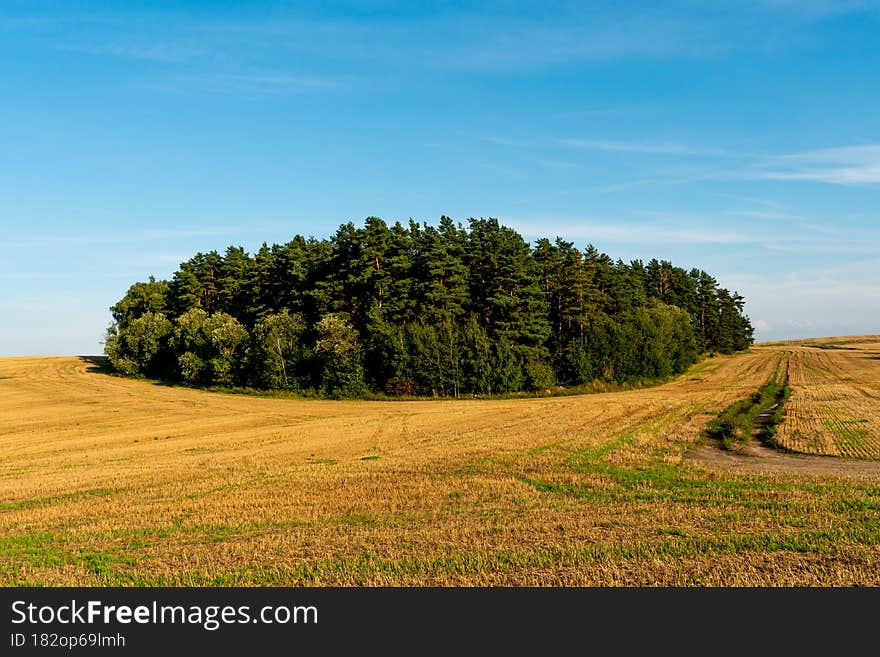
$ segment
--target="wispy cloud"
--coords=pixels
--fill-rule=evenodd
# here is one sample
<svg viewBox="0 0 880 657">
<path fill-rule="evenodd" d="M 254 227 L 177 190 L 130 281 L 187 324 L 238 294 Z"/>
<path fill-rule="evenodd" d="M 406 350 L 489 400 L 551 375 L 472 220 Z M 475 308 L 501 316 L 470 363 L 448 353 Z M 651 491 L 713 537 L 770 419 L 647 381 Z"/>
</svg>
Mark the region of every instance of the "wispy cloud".
<svg viewBox="0 0 880 657">
<path fill-rule="evenodd" d="M 760 340 L 830 335 L 877 333 L 880 319 L 877 310 L 880 299 L 880 286 L 875 275 L 880 264 L 875 256 L 804 271 L 789 271 L 785 275 L 735 272 L 718 272 L 730 286 L 746 296 L 746 312 L 753 318 L 761 318 L 753 322 L 757 328 L 756 337 Z"/>
<path fill-rule="evenodd" d="M 565 138 L 557 140 L 560 145 L 581 149 L 598 151 L 632 153 L 682 155 L 725 157 L 735 155 L 721 149 L 697 148 L 675 143 L 642 141 L 616 141 L 592 139 Z"/>
<path fill-rule="evenodd" d="M 486 19 L 485 9 L 448 6 L 428 13 L 389 11 L 377 6 L 353 19 L 336 16 L 319 19 L 292 12 L 270 20 L 203 22 L 197 32 L 206 41 L 239 52 L 258 52 L 271 45 L 336 61 L 356 61 L 359 65 L 380 62 L 384 65 L 486 72 L 505 71 L 522 72 L 537 68 L 624 59 L 650 59 L 680 57 L 712 57 L 730 52 L 784 49 L 797 42 L 803 23 L 861 10 L 872 5 L 872 0 L 745 0 L 725 4 L 723 11 L 696 11 L 690 0 L 664 2 L 657 8 L 646 6 L 635 12 L 607 3 L 576 3 L 547 1 L 537 4 L 540 13 L 527 5 L 512 11 L 495 4 L 491 21 Z"/>
<path fill-rule="evenodd" d="M 508 166 L 499 165 L 489 162 L 481 161 L 479 162 L 474 162 L 473 166 L 493 173 L 502 175 L 510 178 L 522 180 L 527 180 L 528 176 L 522 172 Z"/>
<path fill-rule="evenodd" d="M 610 2 L 586 3 L 548 0 L 539 4 L 493 3 L 487 8 L 445 3 L 428 11 L 371 3 L 369 8 L 348 7 L 348 12 L 305 10 L 294 3 L 262 17 L 235 11 L 187 12 L 121 9 L 90 16 L 75 11 L 0 17 L 0 31 L 26 32 L 37 39 L 41 47 L 179 67 L 197 65 L 203 74 L 216 76 L 209 88 L 232 92 L 267 93 L 328 89 L 328 84 L 312 84 L 311 78 L 324 78 L 329 71 L 356 71 L 359 76 L 381 77 L 390 71 L 437 70 L 481 73 L 512 72 L 518 74 L 540 69 L 630 59 L 708 58 L 735 52 L 763 52 L 789 49 L 810 32 L 812 24 L 838 15 L 877 9 L 875 0 L 737 0 L 698 8 L 691 0 L 651 3 L 634 11 Z M 239 64 L 277 73 L 237 80 L 228 71 Z M 608 113 L 607 107 L 581 109 L 585 116 Z M 302 61 L 309 61 L 308 71 L 297 68 Z"/>
<path fill-rule="evenodd" d="M 718 196 L 744 202 L 766 208 L 772 209 L 776 211 L 780 211 L 783 209 L 783 205 L 779 200 L 762 198 L 740 194 L 722 193 L 724 194 L 718 194 Z"/>
<path fill-rule="evenodd" d="M 772 180 L 809 181 L 845 185 L 873 184 L 880 183 L 880 146 L 874 144 L 823 149 L 774 157 L 758 165 L 755 177 Z"/>
<path fill-rule="evenodd" d="M 564 148 L 590 152 L 664 156 L 671 160 L 679 158 L 678 168 L 665 167 L 654 175 L 597 187 L 594 191 L 620 191 L 643 185 L 678 184 L 701 181 L 779 180 L 815 182 L 842 185 L 860 185 L 880 183 L 880 145 L 874 144 L 846 146 L 770 156 L 751 152 L 730 150 L 708 146 L 696 146 L 681 142 L 645 139 L 639 140 L 627 140 L 580 138 L 543 138 L 527 139 L 491 136 L 482 139 L 495 145 L 550 151 Z M 755 211 L 741 211 L 740 216 L 764 217 L 770 219 L 795 219 L 787 213 L 768 211 L 762 215 Z M 763 200 L 744 199 L 769 207 L 774 203 Z M 695 165 L 696 158 L 706 160 Z M 710 160 L 717 160 L 713 165 L 706 164 Z M 741 163 L 731 166 L 738 159 Z"/>
<path fill-rule="evenodd" d="M 41 272 L 11 272 L 13 273 L 0 272 L 0 280 L 15 280 L 19 281 L 30 280 L 66 280 L 70 278 L 70 273 L 61 273 L 55 272 L 51 273 Z"/>
<path fill-rule="evenodd" d="M 366 32 L 347 24 L 337 25 L 332 20 L 290 22 L 287 31 L 275 31 L 271 23 L 245 22 L 237 27 L 208 19 L 169 21 L 160 14 L 143 14 L 143 22 L 119 21 L 103 26 L 104 31 L 84 30 L 75 37 L 67 33 L 61 38 L 47 40 L 47 47 L 64 52 L 126 60 L 148 65 L 129 76 L 132 83 L 161 91 L 180 92 L 193 91 L 211 93 L 256 95 L 334 91 L 349 87 L 351 80 L 346 74 L 328 72 L 326 62 L 335 59 L 332 33 L 351 34 L 366 38 Z M 112 37 L 108 38 L 104 32 L 112 28 Z"/>
<path fill-rule="evenodd" d="M 168 240 L 176 240 L 193 237 L 227 236 L 236 234 L 241 232 L 240 228 L 230 227 L 226 228 L 180 229 L 133 231 L 128 232 L 84 234 L 74 235 L 58 235 L 38 240 L 4 242 L 2 246 L 11 249 L 94 246 L 135 243 Z"/>
<path fill-rule="evenodd" d="M 603 106 L 587 107 L 579 109 L 565 110 L 557 112 L 552 117 L 559 119 L 590 119 L 598 117 L 619 116 L 626 114 L 643 114 L 648 110 L 657 108 L 651 102 L 647 101 L 639 103 L 620 103 L 612 105 Z"/>
<path fill-rule="evenodd" d="M 581 168 L 579 164 L 563 160 L 538 159 L 536 162 L 540 166 L 553 169 L 571 170 Z"/>
<path fill-rule="evenodd" d="M 729 216 L 751 218 L 766 220 L 791 221 L 799 222 L 805 219 L 798 215 L 781 212 L 746 210 L 731 210 L 724 213 Z"/>
<path fill-rule="evenodd" d="M 613 193 L 657 185 L 685 185 L 704 178 L 698 177 L 656 177 L 654 178 L 647 178 L 624 181 L 619 183 L 614 183 L 589 187 L 587 191 L 598 193 Z"/>
<path fill-rule="evenodd" d="M 736 244 L 751 243 L 755 239 L 733 229 L 714 229 L 703 226 L 692 226 L 654 223 L 592 220 L 576 221 L 568 219 L 539 218 L 525 219 L 505 219 L 504 223 L 512 227 L 525 236 L 547 236 L 551 234 L 567 239 L 636 244 Z"/>
<path fill-rule="evenodd" d="M 880 8 L 880 4 L 875 0 L 756 0 L 750 0 L 747 4 L 756 4 L 765 8 L 799 15 L 812 19 L 822 19 L 835 16 L 861 12 L 867 10 L 875 10 Z"/>
<path fill-rule="evenodd" d="M 539 137 L 527 138 L 492 135 L 481 138 L 486 142 L 497 145 L 510 147 L 549 150 L 560 150 L 631 154 L 639 154 L 689 158 L 694 157 L 713 158 L 721 160 L 747 160 L 761 158 L 765 156 L 743 151 L 734 151 L 708 145 L 695 145 L 684 142 L 648 138 L 633 140 L 626 140 L 602 138 L 566 137 Z"/>
<path fill-rule="evenodd" d="M 719 148 L 694 146 L 682 143 L 658 140 L 622 140 L 568 137 L 558 138 L 534 138 L 528 139 L 493 135 L 484 137 L 483 141 L 497 145 L 517 148 L 564 149 L 618 153 L 649 154 L 677 156 L 695 156 L 725 158 L 750 158 L 753 154 L 734 152 Z"/>
<path fill-rule="evenodd" d="M 72 272 L 69 271 L 65 272 L 26 272 L 4 273 L 0 272 L 0 280 L 29 281 L 53 281 L 90 280 L 115 279 L 123 279 L 130 277 L 130 273 L 124 272 L 110 273 L 106 272 L 100 273 L 94 273 Z"/>
<path fill-rule="evenodd" d="M 442 65 L 457 68 L 492 70 L 554 65 L 566 65 L 570 63 L 625 58 L 651 58 L 677 56 L 708 56 L 729 50 L 735 44 L 711 23 L 683 19 L 675 20 L 660 15 L 646 16 L 598 17 L 587 12 L 564 12 L 555 20 L 540 22 L 532 20 L 508 20 L 487 33 L 481 24 L 477 31 L 473 23 L 460 23 L 457 30 L 461 38 L 452 43 L 452 47 L 439 50 L 430 59 Z"/>
<path fill-rule="evenodd" d="M 185 92 L 194 91 L 219 94 L 254 95 L 260 96 L 267 95 L 296 94 L 339 91 L 350 87 L 352 80 L 340 77 L 299 75 L 268 71 L 253 71 L 233 73 L 197 73 L 168 76 L 149 86 L 172 92 Z"/>
<path fill-rule="evenodd" d="M 55 48 L 65 52 L 130 59 L 150 62 L 171 63 L 184 63 L 209 55 L 209 51 L 205 46 L 188 39 L 149 39 L 129 41 L 111 41 L 100 43 L 58 43 Z"/>
<path fill-rule="evenodd" d="M 813 0 L 749 0 L 726 7 L 722 18 L 717 11 L 695 12 L 690 2 L 668 2 L 659 8 L 643 7 L 637 12 L 591 3 L 550 3 L 537 15 L 526 7 L 519 11 L 496 11 L 492 21 L 486 21 L 485 10 L 451 7 L 425 13 L 384 11 L 380 6 L 350 19 L 331 13 L 322 17 L 294 9 L 278 12 L 277 19 L 191 17 L 171 23 L 161 12 L 143 12 L 141 20 L 133 21 L 117 16 L 112 40 L 87 30 L 74 40 L 54 44 L 49 47 L 136 60 L 172 63 L 200 61 L 218 65 L 239 62 L 268 66 L 280 56 L 309 57 L 320 63 L 342 63 L 362 69 L 380 63 L 382 67 L 463 70 L 478 72 L 525 71 L 536 68 L 634 58 L 709 57 L 731 52 L 784 48 L 796 39 L 802 15 L 820 19 L 830 15 L 860 10 L 873 3 Z M 48 34 L 69 17 L 58 17 L 55 27 L 44 22 L 12 21 L 10 29 L 41 29 Z"/>
<path fill-rule="evenodd" d="M 481 138 L 483 141 L 502 146 L 523 147 L 534 147 L 542 145 L 540 141 L 496 136 L 489 136 Z"/>
</svg>

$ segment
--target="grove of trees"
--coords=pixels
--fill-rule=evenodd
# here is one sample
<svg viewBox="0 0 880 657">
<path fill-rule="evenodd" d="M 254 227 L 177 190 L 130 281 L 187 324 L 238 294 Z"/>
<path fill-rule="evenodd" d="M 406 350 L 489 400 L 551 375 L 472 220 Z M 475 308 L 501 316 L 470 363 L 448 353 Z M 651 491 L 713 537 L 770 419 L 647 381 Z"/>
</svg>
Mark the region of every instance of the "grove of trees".
<svg viewBox="0 0 880 657">
<path fill-rule="evenodd" d="M 116 371 L 194 384 L 313 391 L 332 397 L 355 397 L 369 390 L 404 395 L 490 394 L 576 385 L 595 380 L 618 381 L 665 377 L 683 372 L 704 352 L 730 353 L 747 348 L 754 340 L 742 297 L 723 288 L 704 270 L 678 268 L 666 261 L 615 261 L 589 244 L 583 251 L 563 239 L 539 239 L 533 246 L 496 219 L 470 219 L 467 228 L 444 215 L 436 226 L 412 221 L 406 226 L 369 216 L 360 229 L 349 221 L 327 240 L 297 236 L 285 244 L 264 245 L 252 256 L 239 247 L 199 254 L 182 263 L 169 281 L 137 282 L 111 309 L 113 318 L 104 348 Z"/>
</svg>

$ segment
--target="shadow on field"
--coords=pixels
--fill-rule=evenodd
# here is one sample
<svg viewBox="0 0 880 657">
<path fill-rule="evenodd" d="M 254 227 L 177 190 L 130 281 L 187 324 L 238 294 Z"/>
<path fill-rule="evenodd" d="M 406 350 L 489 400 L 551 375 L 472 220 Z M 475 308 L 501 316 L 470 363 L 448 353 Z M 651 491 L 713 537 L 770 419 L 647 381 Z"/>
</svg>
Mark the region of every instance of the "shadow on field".
<svg viewBox="0 0 880 657">
<path fill-rule="evenodd" d="M 113 372 L 113 370 L 109 362 L 109 358 L 106 356 L 79 356 L 78 359 L 91 365 L 85 370 L 90 373 L 94 373 L 109 374 Z"/>
<path fill-rule="evenodd" d="M 87 373 L 108 375 L 121 378 L 145 381 L 157 386 L 176 388 L 200 389 L 215 392 L 231 392 L 227 389 L 208 386 L 194 385 L 185 385 L 179 381 L 168 379 L 153 379 L 140 376 L 125 376 L 116 371 L 112 366 L 107 356 L 83 356 L 81 355 L 76 357 L 82 362 L 90 364 L 85 370 Z"/>
</svg>

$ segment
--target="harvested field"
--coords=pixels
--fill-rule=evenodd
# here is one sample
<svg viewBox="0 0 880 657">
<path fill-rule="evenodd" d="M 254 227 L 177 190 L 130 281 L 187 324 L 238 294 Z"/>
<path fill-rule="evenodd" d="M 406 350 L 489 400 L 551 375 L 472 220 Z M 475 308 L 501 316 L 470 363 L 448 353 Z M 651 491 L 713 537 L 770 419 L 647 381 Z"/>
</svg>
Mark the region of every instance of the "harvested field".
<svg viewBox="0 0 880 657">
<path fill-rule="evenodd" d="M 72 358 L 0 358 L 0 585 L 540 585 L 880 585 L 880 479 L 870 473 L 749 471 L 688 457 L 702 445 L 705 424 L 730 402 L 748 396 L 777 371 L 785 351 L 791 352 L 792 423 L 821 429 L 836 439 L 849 418 L 869 418 L 853 430 L 865 456 L 877 445 L 855 429 L 876 435 L 876 361 L 862 347 L 853 351 L 791 346 L 760 346 L 745 354 L 704 360 L 674 382 L 644 390 L 576 396 L 502 400 L 453 400 L 390 402 L 290 400 L 210 393 L 109 376 L 87 360 Z M 813 409 L 834 409 L 808 426 Z M 776 435 L 795 446 L 795 436 L 784 434 L 787 418 Z"/>
<path fill-rule="evenodd" d="M 839 456 L 863 459 L 880 459 L 880 338 L 876 336 L 865 336 L 861 339 L 856 338 L 821 341 L 806 341 L 802 345 L 792 346 L 789 373 L 792 395 L 786 407 L 785 419 L 775 437 L 781 447 L 800 453 Z"/>
</svg>

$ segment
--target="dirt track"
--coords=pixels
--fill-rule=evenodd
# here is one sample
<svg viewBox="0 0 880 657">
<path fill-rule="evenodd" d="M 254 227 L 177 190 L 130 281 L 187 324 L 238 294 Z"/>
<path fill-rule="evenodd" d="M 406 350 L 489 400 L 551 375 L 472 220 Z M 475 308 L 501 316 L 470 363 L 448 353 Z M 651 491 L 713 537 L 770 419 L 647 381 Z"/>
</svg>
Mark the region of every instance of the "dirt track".
<svg viewBox="0 0 880 657">
<path fill-rule="evenodd" d="M 788 473 L 855 478 L 880 478 L 880 461 L 826 456 L 787 453 L 778 449 L 770 448 L 753 442 L 739 450 L 723 450 L 716 444 L 707 444 L 695 446 L 688 455 L 689 460 L 695 464 L 706 467 L 734 472 L 763 474 L 772 473 Z"/>
<path fill-rule="evenodd" d="M 758 346 L 756 350 L 781 349 L 789 360 L 790 383 L 793 391 L 777 436 L 781 449 L 767 447 L 754 437 L 745 445 L 733 450 L 723 450 L 716 444 L 697 444 L 689 453 L 689 459 L 696 464 L 738 472 L 761 473 L 794 473 L 855 478 L 880 477 L 880 394 L 880 342 L 875 334 L 772 343 Z M 855 455 L 863 458 L 846 458 Z"/>
</svg>

